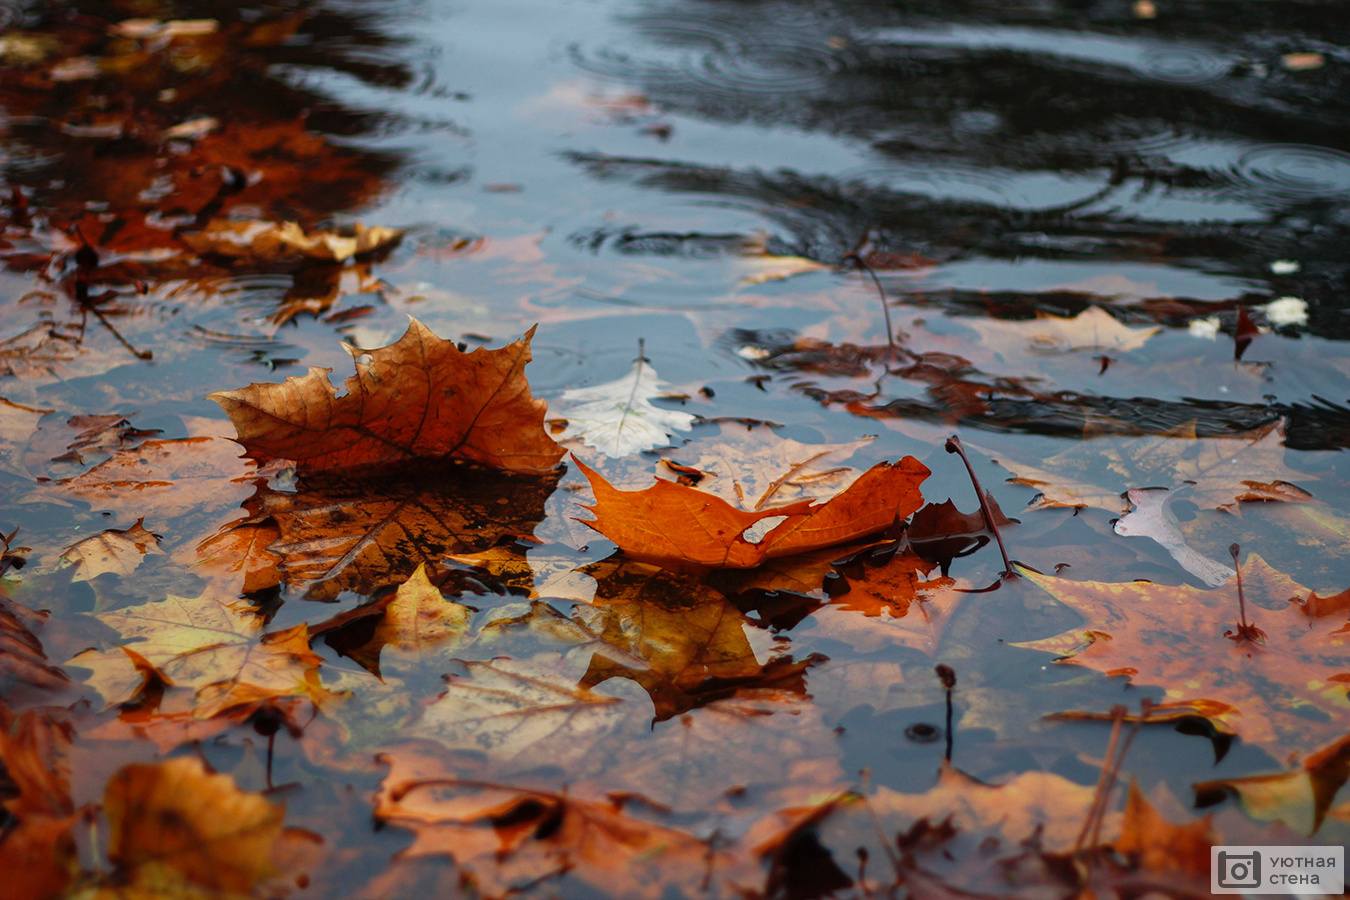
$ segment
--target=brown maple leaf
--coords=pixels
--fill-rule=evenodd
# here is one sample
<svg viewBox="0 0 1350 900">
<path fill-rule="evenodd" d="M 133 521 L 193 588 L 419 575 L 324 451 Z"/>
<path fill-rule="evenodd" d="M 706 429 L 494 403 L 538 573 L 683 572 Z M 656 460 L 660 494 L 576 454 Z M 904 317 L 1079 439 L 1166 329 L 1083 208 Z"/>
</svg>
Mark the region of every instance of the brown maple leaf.
<svg viewBox="0 0 1350 900">
<path fill-rule="evenodd" d="M 1102 308 L 1093 306 L 1073 317 L 1063 317 L 1039 311 L 1035 320 L 1017 321 L 986 318 L 961 320 L 981 334 L 983 345 L 995 348 L 1014 341 L 1023 342 L 1029 350 L 1041 353 L 1092 349 L 1126 352 L 1138 349 L 1162 329 L 1157 326 L 1132 328 L 1123 324 Z"/>
<path fill-rule="evenodd" d="M 496 350 L 480 348 L 466 354 L 413 319 L 404 335 L 396 343 L 367 351 L 347 345 L 356 369 L 341 395 L 331 386 L 328 369 L 311 368 L 308 374 L 279 384 L 260 384 L 210 395 L 229 415 L 248 454 L 256 459 L 292 459 L 303 473 L 424 459 L 460 458 L 513 473 L 542 474 L 552 471 L 564 452 L 544 430 L 545 404 L 533 398 L 523 371 L 530 358 L 531 330 L 520 340 Z"/>
<path fill-rule="evenodd" d="M 908 517 L 923 502 L 918 486 L 931 472 L 921 463 L 908 455 L 896 463 L 882 462 L 861 475 L 848 489 L 821 505 L 805 499 L 783 506 L 751 512 L 738 509 L 715 495 L 683 485 L 661 481 L 641 491 L 618 491 L 603 476 L 576 460 L 590 482 L 596 503 L 588 508 L 597 518 L 584 522 L 633 557 L 656 562 L 714 568 L 752 568 L 769 559 L 801 553 L 855 540 L 883 530 Z M 747 539 L 747 532 L 763 519 L 782 519 L 756 541 Z"/>
<path fill-rule="evenodd" d="M 1088 619 L 1088 625 L 1044 639 L 1014 645 L 1059 654 L 1059 662 L 1088 667 L 1110 675 L 1123 675 L 1137 682 L 1164 685 L 1166 702 L 1193 705 L 1250 742 L 1274 748 L 1305 745 L 1311 737 L 1342 721 L 1350 707 L 1350 666 L 1346 651 L 1350 638 L 1336 604 L 1327 602 L 1253 553 L 1240 571 L 1251 621 L 1265 637 L 1256 637 L 1241 624 L 1236 578 L 1213 590 L 1142 582 L 1108 583 L 1054 578 L 1023 568 L 1021 574 Z"/>
</svg>

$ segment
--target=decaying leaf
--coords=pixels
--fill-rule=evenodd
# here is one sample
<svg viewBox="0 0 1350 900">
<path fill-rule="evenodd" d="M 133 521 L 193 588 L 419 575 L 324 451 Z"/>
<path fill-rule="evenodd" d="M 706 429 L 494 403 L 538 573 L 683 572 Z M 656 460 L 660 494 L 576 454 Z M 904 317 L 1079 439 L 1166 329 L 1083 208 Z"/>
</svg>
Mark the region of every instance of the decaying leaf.
<svg viewBox="0 0 1350 900">
<path fill-rule="evenodd" d="M 1000 458 L 999 462 L 1014 473 L 1013 483 L 1028 485 L 1042 492 L 1031 507 L 1091 507 L 1123 512 L 1122 493 L 1130 487 L 1187 487 L 1196 504 L 1233 511 L 1243 501 L 1304 501 L 1311 496 L 1291 481 L 1304 477 L 1284 465 L 1284 425 L 1278 421 L 1238 436 L 1197 438 L 1194 422 L 1161 435 L 1123 442 L 1102 438 L 1083 442 L 1038 464 Z M 1100 472 L 1103 462 L 1108 471 Z"/>
<path fill-rule="evenodd" d="M 808 444 L 782 437 L 768 427 L 752 427 L 723 423 L 717 439 L 699 440 L 666 456 L 679 456 L 679 469 L 667 463 L 663 471 L 659 466 L 657 476 L 682 483 L 689 478 L 688 469 L 697 469 L 697 487 L 720 497 L 738 508 L 754 511 L 803 499 L 823 501 L 846 489 L 861 473 L 842 463 L 873 440 L 869 438 L 838 444 Z"/>
<path fill-rule="evenodd" d="M 1311 836 L 1320 829 L 1340 790 L 1350 779 L 1350 733 L 1308 755 L 1296 769 L 1278 773 L 1220 779 L 1196 784 L 1194 789 L 1198 798 L 1206 799 L 1225 792 L 1236 794 L 1245 812 L 1253 818 L 1265 822 L 1280 821 L 1299 832 Z"/>
<path fill-rule="evenodd" d="M 1022 568 L 1022 574 L 1086 618 L 1088 625 L 1044 639 L 1014 645 L 1057 654 L 1061 661 L 1147 684 L 1162 684 L 1167 702 L 1205 701 L 1220 723 L 1250 742 L 1274 748 L 1305 745 L 1341 722 L 1350 708 L 1347 686 L 1350 682 L 1350 636 L 1335 604 L 1317 605 L 1316 594 L 1252 554 L 1241 569 L 1249 619 L 1265 636 L 1255 641 L 1242 635 L 1236 578 L 1213 590 L 1141 582 L 1107 583 L 1055 578 Z M 1318 709 L 1326 721 L 1306 714 Z"/>
<path fill-rule="evenodd" d="M 241 601 L 207 592 L 196 598 L 175 597 L 99 614 L 98 618 L 129 642 L 122 647 L 106 650 L 86 650 L 68 662 L 92 671 L 89 681 L 110 705 L 127 701 L 138 695 L 147 677 L 146 666 L 167 683 L 196 691 L 195 715 L 206 719 L 236 707 L 271 698 L 306 697 L 319 705 L 331 697 L 318 681 L 320 658 L 309 649 L 305 624 L 263 635 L 261 616 Z"/>
<path fill-rule="evenodd" d="M 73 581 L 89 581 L 107 572 L 126 576 L 138 568 L 146 555 L 162 553 L 159 547 L 160 537 L 143 528 L 143 519 L 139 519 L 130 528 L 121 530 L 110 529 L 79 541 L 65 550 L 61 557 L 63 561 L 75 567 Z"/>
<path fill-rule="evenodd" d="M 980 318 L 963 321 L 979 332 L 986 346 L 997 347 L 1010 340 L 1024 341 L 1030 350 L 1041 352 L 1061 352 L 1090 349 L 1126 352 L 1138 349 L 1162 329 L 1158 326 L 1132 327 L 1124 325 L 1104 309 L 1093 306 L 1073 317 L 1063 317 L 1041 312 L 1035 320 L 1017 321 Z"/>
<path fill-rule="evenodd" d="M 273 853 L 282 834 L 284 810 L 259 794 L 242 792 L 228 776 L 209 773 L 198 758 L 183 757 L 161 763 L 128 765 L 113 776 L 105 790 L 104 809 L 108 822 L 108 858 L 115 868 L 117 880 L 139 896 L 177 896 L 210 892 L 214 895 L 246 895 L 274 871 Z"/>
<path fill-rule="evenodd" d="M 1128 855 L 1145 871 L 1181 871 L 1197 879 L 1207 878 L 1210 867 L 1210 847 L 1217 842 L 1209 816 L 1179 825 L 1167 820 L 1149 801 L 1135 781 L 1130 783 L 1119 835 L 1113 845 L 1115 850 Z"/>
<path fill-rule="evenodd" d="M 754 512 L 737 509 L 716 496 L 684 485 L 661 481 L 641 491 L 620 491 L 582 462 L 577 463 L 590 482 L 597 502 L 589 508 L 596 518 L 585 522 L 631 556 L 658 562 L 718 568 L 752 568 L 766 560 L 840 544 L 876 533 L 908 517 L 923 502 L 918 485 L 931 473 L 914 457 L 905 457 L 896 463 L 882 462 L 860 476 L 849 488 L 823 505 L 806 500 Z M 755 543 L 746 538 L 746 531 L 763 519 L 783 518 Z"/>
<path fill-rule="evenodd" d="M 540 474 L 552 471 L 564 452 L 544 431 L 545 404 L 532 398 L 523 370 L 530 360 L 531 329 L 522 339 L 497 350 L 480 348 L 466 354 L 413 319 L 404 335 L 394 344 L 367 351 L 348 346 L 356 368 L 340 396 L 328 380 L 329 370 L 312 368 L 306 376 L 291 378 L 281 384 L 260 384 L 210 395 L 230 415 L 247 453 L 257 459 L 290 459 L 303 473 L 409 461 L 416 459 L 461 458 L 513 473 Z"/>
<path fill-rule="evenodd" d="M 691 896 L 705 893 L 728 876 L 733 860 L 713 843 L 655 821 L 639 801 L 630 813 L 622 799 L 588 800 L 551 792 L 482 784 L 447 770 L 440 758 L 408 749 L 382 757 L 391 766 L 375 802 L 378 819 L 412 830 L 417 838 L 404 856 L 442 855 L 452 857 L 474 891 L 493 896 L 574 883 L 585 891 L 636 897 L 660 897 L 674 889 Z M 753 886 L 754 868 L 739 873 Z"/>
<path fill-rule="evenodd" d="M 138 446 L 120 451 L 87 471 L 75 476 L 39 486 L 31 495 L 35 498 L 58 500 L 77 499 L 98 508 L 141 517 L 150 509 L 167 518 L 219 504 L 230 504 L 230 492 L 246 495 L 253 466 L 240 458 L 238 446 L 223 438 L 191 437 L 182 439 L 144 441 Z"/>
<path fill-rule="evenodd" d="M 560 440 L 578 439 L 609 457 L 619 458 L 664 445 L 675 432 L 689 430 L 696 417 L 678 410 L 664 409 L 653 404 L 652 400 L 669 391 L 669 386 L 661 381 L 651 363 L 639 357 L 629 375 L 614 381 L 586 388 L 569 389 L 562 394 L 558 413 L 568 421 Z"/>
</svg>

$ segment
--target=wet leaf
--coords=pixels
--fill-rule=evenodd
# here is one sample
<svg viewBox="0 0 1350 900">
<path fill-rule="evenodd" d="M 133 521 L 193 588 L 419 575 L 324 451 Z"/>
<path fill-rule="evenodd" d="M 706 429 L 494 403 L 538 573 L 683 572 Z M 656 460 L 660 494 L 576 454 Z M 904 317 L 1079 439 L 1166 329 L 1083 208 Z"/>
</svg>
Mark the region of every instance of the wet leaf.
<svg viewBox="0 0 1350 900">
<path fill-rule="evenodd" d="M 749 512 L 733 507 L 717 496 L 682 485 L 661 481 L 641 491 L 618 491 L 603 476 L 578 461 L 595 494 L 596 502 L 590 509 L 597 518 L 586 523 L 634 557 L 668 563 L 721 568 L 752 568 L 768 559 L 801 553 L 851 541 L 880 531 L 908 517 L 923 502 L 918 485 L 931 473 L 912 456 L 893 463 L 883 462 L 864 473 L 847 490 L 822 505 L 804 499 L 785 506 Z M 763 519 L 783 518 L 756 542 L 747 539 L 745 532 Z"/>
<path fill-rule="evenodd" d="M 931 654 L 937 651 L 944 628 L 959 606 L 963 595 L 953 589 L 957 582 L 944 576 L 929 578 L 937 566 L 912 553 L 884 547 L 860 553 L 856 561 L 842 566 L 846 588 L 832 595 L 829 606 L 813 614 L 824 631 L 861 649 L 872 647 L 881 642 L 907 647 Z M 856 614 L 848 616 L 833 614 L 837 610 Z"/>
<path fill-rule="evenodd" d="M 1304 745 L 1336 727 L 1350 709 L 1350 665 L 1345 648 L 1350 637 L 1338 612 L 1318 607 L 1315 593 L 1252 554 L 1241 568 L 1249 618 L 1265 636 L 1256 641 L 1241 637 L 1236 578 L 1213 590 L 1139 582 L 1107 583 L 1055 578 L 1021 568 L 1023 575 L 1086 618 L 1088 624 L 1045 639 L 1018 643 L 1021 647 L 1059 654 L 1061 662 L 1082 666 L 1110 675 L 1123 675 L 1141 684 L 1161 684 L 1167 702 L 1203 702 L 1225 710 L 1214 718 L 1247 741 L 1272 748 Z"/>
<path fill-rule="evenodd" d="M 163 553 L 159 548 L 160 537 L 143 528 L 143 519 L 139 519 L 132 527 L 123 530 L 109 529 L 78 542 L 66 549 L 61 556 L 63 561 L 75 567 L 73 581 L 89 581 L 103 574 L 129 575 L 138 568 L 146 555 Z"/>
<path fill-rule="evenodd" d="M 0 841 L 0 863 L 6 866 L 7 890 L 20 897 L 61 896 L 77 871 L 76 848 L 71 830 L 78 818 L 71 797 L 69 749 L 74 734 L 67 721 L 46 711 L 31 710 L 14 717 L 5 706 L 0 709 L 0 762 L 3 766 L 0 783 L 7 823 Z"/>
<path fill-rule="evenodd" d="M 592 801 L 561 794 L 474 782 L 446 769 L 441 758 L 407 749 L 384 757 L 390 768 L 376 800 L 376 817 L 414 832 L 415 840 L 404 856 L 448 855 L 465 874 L 468 886 L 487 895 L 502 896 L 518 891 L 577 882 L 590 892 L 657 898 L 674 889 L 692 896 L 707 892 L 726 878 L 734 862 L 713 843 L 659 822 L 639 803 L 630 804 L 647 819 L 628 812 L 622 799 Z M 753 868 L 741 872 L 753 884 Z"/>
<path fill-rule="evenodd" d="M 568 421 L 560 440 L 578 439 L 609 457 L 616 458 L 627 456 L 667 444 L 672 434 L 690 429 L 695 417 L 688 413 L 659 407 L 650 402 L 670 390 L 648 360 L 640 358 L 629 375 L 614 381 L 586 388 L 567 389 L 561 396 L 557 413 Z"/>
<path fill-rule="evenodd" d="M 108 825 L 108 858 L 116 868 L 118 880 L 140 896 L 182 895 L 193 890 L 245 895 L 274 872 L 273 853 L 282 835 L 284 810 L 259 794 L 241 791 L 228 776 L 209 773 L 198 759 L 186 757 L 155 764 L 127 765 L 110 779 L 103 799 Z"/>
<path fill-rule="evenodd" d="M 1164 434 L 1119 443 L 1102 439 L 1082 442 L 1044 461 L 1044 466 L 1003 458 L 998 461 L 1016 475 L 1011 482 L 1030 486 L 1042 492 L 1031 507 L 1092 507 L 1122 512 L 1121 494 L 1130 487 L 1188 488 L 1189 497 L 1202 506 L 1234 511 L 1241 501 L 1304 501 L 1311 496 L 1291 480 L 1305 477 L 1284 465 L 1284 424 L 1275 422 L 1234 437 L 1198 437 L 1193 423 Z"/>
<path fill-rule="evenodd" d="M 541 474 L 552 471 L 563 452 L 543 430 L 544 404 L 532 398 L 523 370 L 530 359 L 531 330 L 523 339 L 498 350 L 479 349 L 466 354 L 413 319 L 403 337 L 393 345 L 366 351 L 348 346 L 357 371 L 345 384 L 346 393 L 339 395 L 328 381 L 328 370 L 312 368 L 308 375 L 277 384 L 259 384 L 211 395 L 231 417 L 247 452 L 256 459 L 292 459 L 303 473 L 423 459 L 460 458 L 514 473 Z"/>
<path fill-rule="evenodd" d="M 246 258 L 252 261 L 268 261 L 296 256 L 325 262 L 342 263 L 356 257 L 379 252 L 395 245 L 402 237 L 402 230 L 384 227 L 366 227 L 357 223 L 346 232 L 322 231 L 307 232 L 295 222 L 273 223 L 269 222 L 217 220 L 209 223 L 200 231 L 184 235 L 183 240 L 197 253 Z"/>
<path fill-rule="evenodd" d="M 1034 320 L 1022 321 L 987 319 L 970 319 L 963 322 L 979 332 L 986 346 L 995 347 L 1015 341 L 1024 343 L 1027 349 L 1037 352 L 1062 352 L 1093 349 L 1125 353 L 1139 349 L 1162 328 L 1154 326 L 1132 328 L 1123 324 L 1102 308 L 1093 306 L 1073 317 L 1064 317 L 1042 312 Z"/>
<path fill-rule="evenodd" d="M 196 598 L 174 597 L 97 615 L 99 620 L 114 630 L 127 642 L 118 649 L 84 651 L 68 662 L 92 671 L 88 680 L 111 705 L 136 698 L 146 681 L 146 667 L 168 684 L 195 690 L 195 716 L 206 719 L 236 707 L 270 698 L 305 697 L 320 705 L 331 698 L 319 682 L 317 668 L 321 661 L 308 647 L 308 633 L 305 624 L 264 635 L 262 617 L 241 601 L 207 592 Z"/>
</svg>

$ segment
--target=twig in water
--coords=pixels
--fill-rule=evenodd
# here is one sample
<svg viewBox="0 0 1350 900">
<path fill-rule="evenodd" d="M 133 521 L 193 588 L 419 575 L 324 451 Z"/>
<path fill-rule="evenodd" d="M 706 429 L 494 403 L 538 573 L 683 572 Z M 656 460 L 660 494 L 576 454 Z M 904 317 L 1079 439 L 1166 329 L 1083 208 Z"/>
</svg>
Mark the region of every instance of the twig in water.
<svg viewBox="0 0 1350 900">
<path fill-rule="evenodd" d="M 1005 545 L 984 491 L 962 445 L 958 436 L 952 434 L 945 443 L 945 448 L 948 453 L 958 454 L 963 462 L 976 493 L 986 526 L 992 532 L 1000 551 L 1004 565 L 1006 578 L 1016 578 L 1016 573 L 1007 553 Z"/>
</svg>

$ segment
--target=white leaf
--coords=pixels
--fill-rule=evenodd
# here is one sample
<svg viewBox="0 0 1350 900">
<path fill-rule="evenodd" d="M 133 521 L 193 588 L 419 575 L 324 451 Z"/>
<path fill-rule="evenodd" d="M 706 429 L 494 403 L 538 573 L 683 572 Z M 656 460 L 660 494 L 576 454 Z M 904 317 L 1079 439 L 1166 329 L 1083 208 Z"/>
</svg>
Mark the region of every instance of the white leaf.
<svg viewBox="0 0 1350 900">
<path fill-rule="evenodd" d="M 690 429 L 695 417 L 685 412 L 663 409 L 651 404 L 652 399 L 669 390 L 648 362 L 638 361 L 629 375 L 615 381 L 586 388 L 568 390 L 561 395 L 563 407 L 559 413 L 569 421 L 561 440 L 575 438 L 611 457 L 621 457 L 668 444 L 670 433 Z"/>
<path fill-rule="evenodd" d="M 1170 553 L 1177 563 L 1208 586 L 1215 587 L 1223 584 L 1235 574 L 1232 568 L 1203 555 L 1187 543 L 1176 519 L 1168 505 L 1172 492 L 1164 489 L 1130 489 L 1127 495 L 1134 509 L 1116 522 L 1114 531 L 1121 536 L 1136 536 L 1152 538 Z"/>
</svg>

